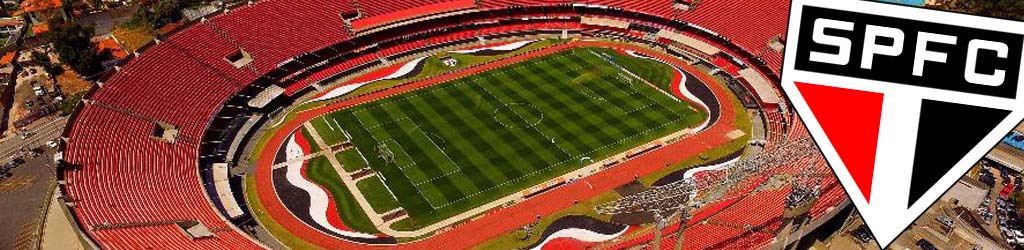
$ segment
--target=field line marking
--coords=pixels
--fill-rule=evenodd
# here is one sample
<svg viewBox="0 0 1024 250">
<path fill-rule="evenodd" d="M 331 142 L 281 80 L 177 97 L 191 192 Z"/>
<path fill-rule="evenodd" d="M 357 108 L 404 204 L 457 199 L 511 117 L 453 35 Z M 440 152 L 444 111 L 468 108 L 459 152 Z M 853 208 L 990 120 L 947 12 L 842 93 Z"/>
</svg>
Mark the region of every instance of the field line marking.
<svg viewBox="0 0 1024 250">
<path fill-rule="evenodd" d="M 528 126 L 531 128 L 543 137 L 553 145 L 561 151 L 561 153 L 571 158 L 572 154 L 568 153 L 563 147 L 555 142 L 555 138 L 547 135 L 542 131 L 538 128 L 540 124 L 533 126 Z M 509 103 L 505 102 L 495 95 L 482 84 L 476 83 L 482 89 L 489 95 L 499 102 L 505 107 L 509 107 Z M 529 121 L 524 118 L 521 114 L 510 108 L 509 108 L 512 112 L 517 117 L 525 123 L 523 124 L 529 124 Z M 539 110 L 542 112 L 544 110 Z"/>
<path fill-rule="evenodd" d="M 426 181 L 419 183 L 413 185 L 417 187 L 420 185 L 425 183 L 429 183 L 437 179 L 443 178 L 454 174 L 462 172 L 462 167 L 451 159 L 449 155 L 433 140 L 430 136 L 426 134 L 416 122 L 412 120 L 409 120 L 416 126 L 415 130 L 419 132 L 423 136 L 428 139 L 433 146 L 454 166 L 456 170 L 450 171 L 444 174 L 430 179 Z"/>
<path fill-rule="evenodd" d="M 404 167 L 400 164 L 397 163 L 397 161 L 392 163 L 399 168 L 399 172 L 401 172 L 411 184 L 412 179 L 405 170 L 406 168 L 418 165 L 397 140 L 391 139 L 387 139 L 380 142 L 392 141 L 402 153 L 409 159 L 411 163 Z M 437 206 L 436 206 L 433 201 L 422 192 L 418 187 L 414 185 L 414 188 L 419 195 L 423 198 L 428 201 L 428 205 L 429 205 L 434 209 L 442 208 Z"/>
<path fill-rule="evenodd" d="M 360 118 L 355 116 L 353 112 L 353 116 L 358 123 L 359 123 L 361 127 L 367 128 L 366 124 Z M 377 142 L 379 142 L 382 141 L 377 138 L 376 137 L 370 129 L 366 129 L 368 135 L 370 135 L 373 140 Z"/>
</svg>

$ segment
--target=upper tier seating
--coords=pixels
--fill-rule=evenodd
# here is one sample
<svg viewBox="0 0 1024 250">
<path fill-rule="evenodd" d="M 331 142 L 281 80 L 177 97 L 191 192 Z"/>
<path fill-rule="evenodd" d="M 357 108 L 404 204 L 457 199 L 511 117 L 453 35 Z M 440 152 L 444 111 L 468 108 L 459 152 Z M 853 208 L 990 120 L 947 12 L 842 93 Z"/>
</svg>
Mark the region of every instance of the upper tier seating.
<svg viewBox="0 0 1024 250">
<path fill-rule="evenodd" d="M 475 8 L 475 0 L 420 0 L 388 1 L 372 0 L 364 1 L 356 0 L 352 2 L 358 6 L 358 9 L 363 16 L 351 22 L 354 29 L 360 30 L 407 19 L 458 10 Z"/>
<path fill-rule="evenodd" d="M 577 4 L 605 6 L 619 8 L 633 12 L 637 12 L 666 17 L 670 16 L 676 11 L 672 6 L 672 0 L 653 0 L 633 1 L 611 0 L 580 0 L 578 1 L 573 1 Z"/>
<path fill-rule="evenodd" d="M 252 5 L 235 9 L 228 13 L 211 18 L 208 22 L 218 30 L 226 34 L 237 42 L 255 58 L 254 65 L 261 73 L 271 70 L 290 58 L 343 41 L 348 39 L 340 14 L 355 11 L 346 1 L 300 0 L 269 0 L 258 2 Z M 191 44 L 186 41 L 181 41 L 185 44 Z"/>
<path fill-rule="evenodd" d="M 131 111 L 143 116 L 169 123 L 179 127 L 182 136 L 198 140 L 205 129 L 215 109 L 229 96 L 240 90 L 242 83 L 229 76 L 203 65 L 194 58 L 181 53 L 176 41 L 167 43 L 163 46 L 154 47 L 126 65 L 123 70 L 106 81 L 92 99 L 102 103 Z M 196 48 L 210 45 L 195 45 Z M 212 63 L 224 63 L 216 61 Z"/>
<path fill-rule="evenodd" d="M 483 0 L 482 3 L 482 7 L 487 8 L 503 8 L 515 6 L 542 6 L 561 5 L 565 5 L 573 3 L 569 0 Z"/>
<path fill-rule="evenodd" d="M 464 0 L 417 0 L 395 1 L 360 0 L 354 0 L 353 3 L 358 5 L 363 15 L 368 16 L 376 16 L 399 12 L 410 9 L 415 9 L 417 8 L 450 2 L 462 1 Z"/>
<path fill-rule="evenodd" d="M 719 34 L 742 48 L 755 55 L 761 55 L 762 51 L 766 50 L 772 39 L 780 35 L 784 35 L 787 25 L 788 15 L 782 14 L 787 12 L 789 8 L 789 1 L 756 1 L 734 0 L 707 0 L 701 2 L 694 11 L 680 13 L 676 16 L 678 20 L 689 22 Z"/>
</svg>

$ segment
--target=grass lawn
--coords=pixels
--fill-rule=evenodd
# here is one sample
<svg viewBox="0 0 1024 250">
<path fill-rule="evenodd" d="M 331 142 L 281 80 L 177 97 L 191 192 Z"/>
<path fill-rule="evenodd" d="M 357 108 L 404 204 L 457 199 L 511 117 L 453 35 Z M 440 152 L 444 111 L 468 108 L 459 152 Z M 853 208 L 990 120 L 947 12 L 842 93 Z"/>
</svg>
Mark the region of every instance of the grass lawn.
<svg viewBox="0 0 1024 250">
<path fill-rule="evenodd" d="M 426 226 L 591 163 L 586 158 L 598 160 L 693 125 L 707 116 L 629 76 L 604 58 L 612 57 L 623 67 L 642 69 L 661 63 L 645 60 L 626 60 L 610 49 L 586 48 L 546 56 L 442 84 L 328 114 L 314 120 L 317 130 L 330 145 L 345 139 L 342 130 L 352 135 L 354 145 L 386 180 L 386 184 L 398 197 L 398 202 L 409 212 L 411 221 L 404 223 L 411 228 Z M 646 81 L 665 85 L 671 78 L 655 77 Z"/>
<path fill-rule="evenodd" d="M 615 53 L 616 61 L 632 72 L 644 79 L 646 79 L 660 88 L 671 93 L 671 86 L 674 75 L 672 66 L 662 63 L 650 63 L 651 59 L 638 58 L 626 55 Z"/>
<path fill-rule="evenodd" d="M 327 116 L 323 116 L 312 119 L 308 122 L 310 122 L 327 145 L 334 145 L 348 140 L 346 136 L 342 131 L 340 127 L 339 121 L 329 119 Z"/>
<path fill-rule="evenodd" d="M 351 149 L 343 151 L 336 154 L 336 156 L 340 163 L 341 163 L 344 170 L 351 173 L 357 170 L 362 169 L 367 167 L 366 162 L 360 155 L 358 151 Z"/>
<path fill-rule="evenodd" d="M 336 207 L 341 218 L 345 225 L 356 231 L 367 233 L 377 233 L 379 232 L 367 216 L 345 185 L 326 157 L 318 157 L 310 160 L 307 170 L 307 175 L 317 184 L 325 188 L 332 194 Z"/>
<path fill-rule="evenodd" d="M 384 213 L 395 209 L 400 206 L 394 196 L 387 189 L 378 177 L 370 177 L 358 182 L 357 186 L 360 191 L 367 199 L 374 211 L 378 213 Z"/>
</svg>

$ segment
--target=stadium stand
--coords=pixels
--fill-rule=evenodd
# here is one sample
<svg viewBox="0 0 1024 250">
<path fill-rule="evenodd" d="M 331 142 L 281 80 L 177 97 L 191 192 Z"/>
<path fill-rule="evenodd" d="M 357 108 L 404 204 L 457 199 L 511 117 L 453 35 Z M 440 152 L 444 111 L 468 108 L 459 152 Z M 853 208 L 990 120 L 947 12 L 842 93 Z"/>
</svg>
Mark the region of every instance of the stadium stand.
<svg viewBox="0 0 1024 250">
<path fill-rule="evenodd" d="M 253 62 L 255 68 L 262 74 L 277 67 L 287 60 L 347 40 L 348 36 L 340 15 L 344 13 L 352 13 L 356 11 L 345 1 L 297 0 L 287 1 L 270 0 L 260 1 L 250 5 L 232 10 L 228 13 L 216 16 L 207 21 L 219 31 L 239 44 L 257 59 Z M 181 41 L 185 44 L 193 44 L 187 41 Z"/>
<path fill-rule="evenodd" d="M 778 69 L 779 71 L 782 67 L 784 54 L 780 52 L 770 50 L 763 54 L 763 58 L 767 64 L 769 68 L 776 70 L 776 74 L 779 74 Z"/>
<path fill-rule="evenodd" d="M 433 49 L 478 41 L 481 37 L 494 38 L 592 30 L 607 34 L 620 33 L 631 40 L 663 47 L 675 46 L 716 56 L 725 53 L 753 67 L 769 81 L 776 81 L 782 53 L 767 50 L 771 39 L 785 33 L 785 16 L 776 14 L 787 10 L 789 2 L 777 0 L 758 1 L 720 0 L 704 1 L 690 11 L 674 8 L 671 0 L 637 1 L 588 0 L 582 1 L 522 0 L 442 1 L 438 0 L 382 1 L 265 0 L 246 4 L 181 27 L 179 31 L 147 46 L 87 96 L 65 133 L 64 160 L 81 167 L 62 170 L 62 192 L 82 230 L 102 248 L 158 248 L 215 249 L 262 248 L 230 222 L 238 214 L 233 205 L 222 204 L 217 194 L 230 193 L 223 190 L 207 192 L 202 182 L 215 183 L 208 188 L 225 189 L 223 166 L 219 165 L 215 179 L 200 150 L 210 128 L 223 126 L 214 121 L 232 99 L 251 97 L 253 92 L 272 84 L 279 85 L 290 98 L 300 98 L 310 86 L 326 86 L 338 79 L 360 75 L 391 60 Z M 757 247 L 772 236 L 758 232 L 741 240 L 728 240 L 745 231 L 737 228 L 715 225 L 702 225 L 686 232 L 690 244 L 717 246 L 727 241 L 734 246 Z M 462 15 L 441 17 L 355 37 L 346 29 L 348 21 L 360 22 L 366 28 L 415 17 L 468 9 L 475 9 Z M 832 182 L 815 209 L 823 213 L 843 198 L 841 186 Z M 760 204 L 781 204 L 771 193 L 742 199 L 735 206 L 748 207 Z M 738 224 L 763 222 L 764 217 L 739 222 L 725 215 L 708 214 L 708 218 Z M 784 124 L 770 121 L 770 141 L 779 143 Z M 765 109 L 766 120 L 784 121 L 783 113 L 775 109 Z M 171 140 L 160 140 L 161 132 L 173 132 Z M 240 54 L 252 61 L 232 63 Z M 245 121 L 248 115 L 240 114 L 229 119 Z M 594 22 L 580 22 L 584 15 Z"/>
<path fill-rule="evenodd" d="M 203 249 L 233 246 L 253 249 L 259 245 L 232 228 L 223 220 L 206 199 L 194 167 L 188 169 L 183 166 L 195 166 L 196 156 L 194 149 L 196 142 L 181 140 L 176 145 L 150 139 L 154 124 L 140 117 L 97 104 L 86 104 L 81 115 L 90 119 L 78 121 L 71 131 L 68 148 L 65 156 L 68 161 L 85 165 L 79 170 L 66 172 L 67 188 L 65 198 L 71 204 L 79 223 L 101 246 L 135 248 L 178 246 Z M 208 228 L 218 229 L 214 236 L 201 239 L 191 239 L 169 223 L 174 221 L 196 221 Z"/>
<path fill-rule="evenodd" d="M 785 127 L 786 123 L 784 116 L 779 109 L 775 108 L 763 108 L 762 111 L 762 115 L 766 125 L 770 127 L 766 131 L 766 139 L 770 142 L 781 142 L 786 131 Z"/>
<path fill-rule="evenodd" d="M 756 249 L 765 246 L 775 235 L 764 233 L 747 231 L 733 227 L 710 224 L 705 224 L 700 226 L 689 229 L 684 233 L 684 249 L 721 249 L 727 246 L 731 249 Z M 678 235 L 673 234 L 662 241 L 661 249 L 674 249 Z"/>
<path fill-rule="evenodd" d="M 779 206 L 784 200 L 791 190 L 788 187 L 756 193 L 755 195 L 746 197 L 729 208 L 711 219 L 712 223 L 731 225 L 735 227 L 768 228 L 764 231 L 773 232 L 778 229 L 781 223 L 775 224 L 783 213 L 783 207 Z"/>
<path fill-rule="evenodd" d="M 394 2 L 396 1 L 371 1 L 352 1 L 360 16 L 359 18 L 352 21 L 353 30 L 362 30 L 394 22 L 425 16 L 460 10 L 469 9 L 475 7 L 475 0 L 417 0 Z"/>
<path fill-rule="evenodd" d="M 697 210 L 686 224 L 684 235 L 684 249 L 749 249 L 764 248 L 771 244 L 782 226 L 783 204 L 792 187 L 787 185 L 780 188 L 756 192 L 752 195 L 743 196 L 765 183 L 767 175 L 753 177 L 735 186 L 723 197 L 736 197 L 703 206 Z M 762 109 L 769 137 L 766 148 L 774 147 L 788 140 L 810 137 L 802 122 L 794 122 L 788 125 L 796 116 L 786 116 L 777 106 Z M 821 192 L 806 215 L 814 221 L 834 214 L 836 208 L 847 200 L 847 195 L 835 178 L 823 177 L 819 186 Z M 825 168 L 824 161 L 820 156 L 802 159 L 772 170 L 778 173 L 797 174 L 806 172 L 811 168 Z M 631 249 L 652 242 L 654 237 L 653 232 L 647 232 L 606 247 L 610 249 Z M 680 223 L 667 226 L 662 232 L 665 238 L 660 242 L 663 249 L 674 248 Z M 719 174 L 714 171 L 703 171 L 696 175 L 712 176 Z"/>
<path fill-rule="evenodd" d="M 574 1 L 576 5 L 612 8 L 620 9 L 628 11 L 648 14 L 658 16 L 671 16 L 675 10 L 672 7 L 672 0 L 661 0 L 639 1 L 627 1 L 605 0 L 585 0 L 581 1 Z"/>
<path fill-rule="evenodd" d="M 675 15 L 677 19 L 688 21 L 699 29 L 708 31 L 736 44 L 741 48 L 759 56 L 767 47 L 771 39 L 785 33 L 785 29 L 779 27 L 786 27 L 788 16 L 779 14 L 788 12 L 789 4 L 783 1 L 755 1 L 733 0 L 716 0 L 714 1 L 702 1 L 692 12 L 685 12 Z"/>
<path fill-rule="evenodd" d="M 240 89 L 239 82 L 232 78 L 197 63 L 191 58 L 183 54 L 172 45 L 155 47 L 131 62 L 120 72 L 102 84 L 102 91 L 98 91 L 91 100 L 108 105 L 125 109 L 145 117 L 173 124 L 179 128 L 183 137 L 199 140 L 215 108 L 221 104 L 227 96 L 232 95 Z M 179 105 L 184 103 L 190 103 L 190 105 Z M 202 94 L 196 94 L 200 89 Z"/>
</svg>

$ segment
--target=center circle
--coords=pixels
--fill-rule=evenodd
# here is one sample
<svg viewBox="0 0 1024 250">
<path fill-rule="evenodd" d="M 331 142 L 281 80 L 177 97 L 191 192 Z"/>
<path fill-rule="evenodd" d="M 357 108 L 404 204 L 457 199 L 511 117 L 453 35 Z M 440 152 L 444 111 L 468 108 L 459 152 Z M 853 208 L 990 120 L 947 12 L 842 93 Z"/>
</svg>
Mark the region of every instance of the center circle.
<svg viewBox="0 0 1024 250">
<path fill-rule="evenodd" d="M 497 108 L 494 112 L 493 116 L 495 120 L 506 127 L 521 128 L 528 128 L 538 125 L 543 119 L 543 111 L 542 111 L 534 105 L 527 103 L 509 103 Z"/>
</svg>

